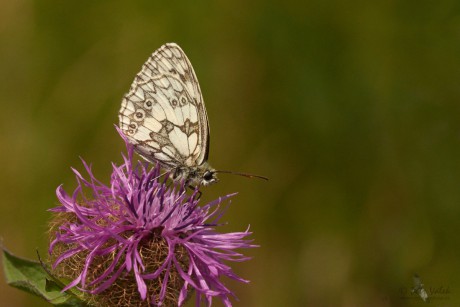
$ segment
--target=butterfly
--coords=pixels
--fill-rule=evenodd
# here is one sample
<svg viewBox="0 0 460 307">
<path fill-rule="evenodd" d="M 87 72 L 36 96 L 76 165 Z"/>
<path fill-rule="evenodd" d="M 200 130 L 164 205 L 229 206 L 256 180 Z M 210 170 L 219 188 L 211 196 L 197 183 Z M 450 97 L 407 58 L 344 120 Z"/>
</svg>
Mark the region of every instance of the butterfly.
<svg viewBox="0 0 460 307">
<path fill-rule="evenodd" d="M 176 43 L 166 43 L 154 52 L 143 65 L 141 70 L 136 76 L 128 93 L 123 97 L 119 117 L 119 127 L 139 155 L 150 162 L 158 162 L 162 167 L 171 172 L 173 180 L 184 180 L 189 185 L 209 185 L 218 181 L 217 173 L 231 173 L 251 177 L 265 177 L 226 171 L 217 171 L 207 163 L 209 155 L 210 132 L 207 114 L 199 84 L 192 65 L 183 50 Z"/>
</svg>

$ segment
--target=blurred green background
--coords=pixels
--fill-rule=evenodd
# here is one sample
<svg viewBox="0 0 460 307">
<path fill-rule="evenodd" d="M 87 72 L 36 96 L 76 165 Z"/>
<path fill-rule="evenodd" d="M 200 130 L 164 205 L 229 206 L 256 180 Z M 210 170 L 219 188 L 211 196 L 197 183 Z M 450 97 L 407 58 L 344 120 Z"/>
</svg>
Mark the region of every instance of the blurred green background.
<svg viewBox="0 0 460 307">
<path fill-rule="evenodd" d="M 245 252 L 255 259 L 232 267 L 251 282 L 248 286 L 228 281 L 240 299 L 235 306 L 424 306 L 423 301 L 410 294 L 413 273 L 419 273 L 428 293 L 445 290 L 430 303 L 437 306 L 460 306 L 460 2 L 456 1 L 259 1 L 52 1 L 2 0 L 0 12 L 0 137 L 1 141 L 0 212 L 0 234 L 6 246 L 18 255 L 34 258 L 37 247 L 43 255 L 47 249 L 46 226 L 50 214 L 45 210 L 56 205 L 55 188 L 62 183 L 69 192 L 76 186 L 69 166 L 82 170 L 79 156 L 93 163 L 96 174 L 107 182 L 113 161 L 120 162 L 123 145 L 114 128 L 123 95 L 149 54 L 166 42 L 177 42 L 186 51 L 198 75 L 209 115 L 212 136 L 210 162 L 215 168 L 249 172 L 271 177 L 269 182 L 222 175 L 220 183 L 205 189 L 203 201 L 238 190 L 225 219 L 229 224 L 222 230 L 239 231 L 250 225 L 259 248 Z M 6 285 L 0 278 L 1 306 L 44 306 L 48 305 Z"/>
</svg>

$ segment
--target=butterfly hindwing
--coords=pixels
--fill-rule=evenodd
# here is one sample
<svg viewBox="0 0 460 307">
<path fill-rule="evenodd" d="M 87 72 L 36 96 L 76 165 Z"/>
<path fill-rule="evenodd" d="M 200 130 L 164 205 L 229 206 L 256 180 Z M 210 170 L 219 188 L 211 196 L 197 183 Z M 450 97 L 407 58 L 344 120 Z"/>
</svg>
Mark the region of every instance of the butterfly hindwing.
<svg viewBox="0 0 460 307">
<path fill-rule="evenodd" d="M 157 161 L 169 168 L 184 166 L 190 167 L 203 164 L 207 159 L 209 147 L 209 129 L 207 115 L 198 81 L 192 66 L 185 54 L 179 46 L 173 43 L 164 45 L 152 54 L 135 78 L 129 92 L 124 96 L 119 114 L 120 128 L 141 155 L 148 160 Z"/>
</svg>

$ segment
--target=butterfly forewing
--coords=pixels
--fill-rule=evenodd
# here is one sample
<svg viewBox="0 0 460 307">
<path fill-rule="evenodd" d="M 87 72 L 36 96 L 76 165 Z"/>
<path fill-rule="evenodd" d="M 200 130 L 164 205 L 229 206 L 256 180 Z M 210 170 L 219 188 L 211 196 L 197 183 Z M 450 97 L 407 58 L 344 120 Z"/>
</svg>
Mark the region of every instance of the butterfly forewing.
<svg viewBox="0 0 460 307">
<path fill-rule="evenodd" d="M 198 81 L 192 66 L 186 55 L 179 46 L 173 43 L 164 45 L 154 52 L 143 66 L 141 71 L 137 74 L 129 92 L 124 96 L 119 114 L 120 128 L 134 146 L 137 152 L 150 161 L 157 161 L 167 168 L 190 167 L 198 166 L 206 162 L 209 148 L 209 129 L 207 115 Z"/>
</svg>

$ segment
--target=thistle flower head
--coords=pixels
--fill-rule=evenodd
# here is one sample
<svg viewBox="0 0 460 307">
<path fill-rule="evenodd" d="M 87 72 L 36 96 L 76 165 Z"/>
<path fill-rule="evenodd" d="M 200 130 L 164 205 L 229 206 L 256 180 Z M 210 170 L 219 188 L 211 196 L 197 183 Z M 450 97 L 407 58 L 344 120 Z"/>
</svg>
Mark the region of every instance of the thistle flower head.
<svg viewBox="0 0 460 307">
<path fill-rule="evenodd" d="M 171 184 L 166 182 L 168 176 L 161 174 L 159 165 L 150 167 L 144 163 L 133 163 L 133 148 L 125 140 L 129 154 L 123 157 L 124 162 L 120 165 L 114 165 L 109 187 L 94 177 L 90 166 L 83 161 L 88 179 L 73 168 L 77 181 L 77 187 L 71 195 L 67 194 L 61 185 L 56 189 L 60 205 L 52 209 L 53 215 L 50 230 L 50 246 L 49 251 L 55 275 L 70 280 L 65 290 L 76 287 L 88 294 L 89 302 L 101 306 L 118 306 L 182 305 L 194 290 L 196 294 L 196 305 L 211 304 L 214 297 L 219 297 L 226 306 L 232 306 L 229 297 L 234 295 L 221 280 L 221 276 L 244 282 L 248 282 L 234 274 L 231 268 L 223 262 L 248 260 L 235 249 L 256 247 L 246 238 L 251 232 L 217 233 L 216 228 L 223 213 L 220 203 L 233 195 L 228 195 L 199 207 L 198 189 L 188 193 L 185 184 Z"/>
</svg>

